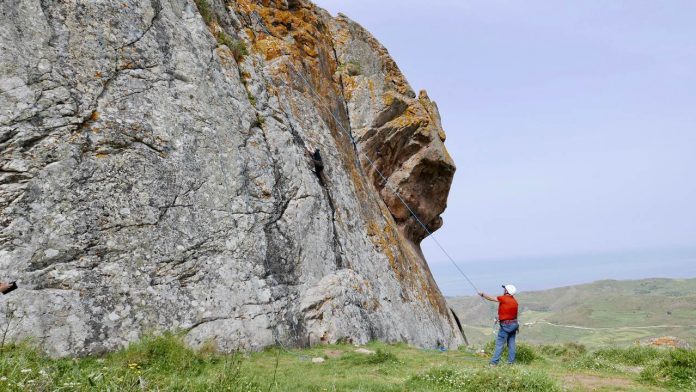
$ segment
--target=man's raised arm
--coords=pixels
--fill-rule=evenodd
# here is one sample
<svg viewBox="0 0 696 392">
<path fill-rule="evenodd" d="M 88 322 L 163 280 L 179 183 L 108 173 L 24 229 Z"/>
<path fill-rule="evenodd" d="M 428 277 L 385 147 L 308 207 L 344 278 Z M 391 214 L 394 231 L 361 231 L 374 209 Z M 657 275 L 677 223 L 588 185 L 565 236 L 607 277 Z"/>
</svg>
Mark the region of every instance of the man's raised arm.
<svg viewBox="0 0 696 392">
<path fill-rule="evenodd" d="M 483 298 L 490 301 L 494 302 L 498 302 L 497 298 L 492 297 L 488 295 L 483 292 L 479 292 L 479 295 Z"/>
</svg>

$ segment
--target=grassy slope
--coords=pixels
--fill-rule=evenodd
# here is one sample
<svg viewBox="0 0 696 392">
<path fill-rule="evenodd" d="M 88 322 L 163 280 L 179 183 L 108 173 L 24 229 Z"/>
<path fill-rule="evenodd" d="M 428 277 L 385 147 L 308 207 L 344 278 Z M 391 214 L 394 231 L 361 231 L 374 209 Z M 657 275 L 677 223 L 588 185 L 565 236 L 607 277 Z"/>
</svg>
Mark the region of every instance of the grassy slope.
<svg viewBox="0 0 696 392">
<path fill-rule="evenodd" d="M 606 359 L 620 363 L 622 358 L 636 358 L 635 354 L 628 355 L 624 352 L 590 356 L 559 346 L 551 348 L 526 348 L 538 356 L 531 363 L 491 368 L 487 366 L 488 357 L 465 351 L 441 352 L 414 348 L 404 345 L 368 344 L 368 348 L 377 351 L 377 356 L 355 353 L 355 347 L 348 345 L 322 346 L 304 350 L 289 351 L 278 349 L 244 355 L 219 355 L 210 351 L 194 352 L 184 347 L 177 337 L 169 336 L 140 342 L 123 351 L 100 358 L 65 359 L 53 360 L 41 356 L 26 346 L 6 347 L 0 357 L 0 389 L 11 391 L 89 391 L 93 390 L 132 391 L 150 390 L 181 391 L 436 391 L 582 391 L 586 390 L 609 391 L 656 391 L 665 390 L 656 384 L 640 380 L 637 367 L 624 365 L 610 366 Z M 648 352 L 642 365 L 664 354 Z M 312 363 L 311 358 L 326 358 L 324 363 Z"/>
<path fill-rule="evenodd" d="M 634 328 L 658 325 L 685 325 L 696 324 L 696 279 L 648 279 L 632 281 L 618 281 L 608 280 L 587 284 L 534 292 L 521 293 L 517 296 L 521 307 L 520 319 L 524 324 L 543 320 L 559 324 L 598 328 L 619 328 L 612 330 L 580 330 L 540 324 L 523 327 L 521 338 L 529 342 L 541 344 L 549 343 L 578 342 L 593 347 L 608 345 L 626 345 L 653 337 L 666 336 L 676 336 L 696 345 L 696 327 L 656 328 Z M 495 313 L 495 306 L 485 304 L 477 297 L 457 297 L 447 299 L 467 326 L 467 332 L 471 340 L 478 344 L 491 338 L 491 319 Z"/>
</svg>

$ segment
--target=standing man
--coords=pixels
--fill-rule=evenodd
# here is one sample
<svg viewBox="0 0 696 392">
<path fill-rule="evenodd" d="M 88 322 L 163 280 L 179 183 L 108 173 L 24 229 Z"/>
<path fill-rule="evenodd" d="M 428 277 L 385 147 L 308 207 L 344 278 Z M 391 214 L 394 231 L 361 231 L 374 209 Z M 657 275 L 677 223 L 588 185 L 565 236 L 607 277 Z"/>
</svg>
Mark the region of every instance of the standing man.
<svg viewBox="0 0 696 392">
<path fill-rule="evenodd" d="M 517 290 L 514 285 L 509 284 L 501 286 L 504 288 L 504 294 L 495 298 L 480 291 L 479 295 L 485 299 L 490 301 L 499 303 L 498 312 L 498 317 L 500 328 L 496 340 L 495 350 L 491 361 L 491 365 L 497 365 L 501 357 L 504 345 L 507 344 L 509 350 L 508 357 L 508 363 L 513 364 L 515 360 L 516 350 L 516 344 L 515 340 L 519 325 L 517 320 L 518 312 L 518 304 L 514 296 Z"/>
</svg>

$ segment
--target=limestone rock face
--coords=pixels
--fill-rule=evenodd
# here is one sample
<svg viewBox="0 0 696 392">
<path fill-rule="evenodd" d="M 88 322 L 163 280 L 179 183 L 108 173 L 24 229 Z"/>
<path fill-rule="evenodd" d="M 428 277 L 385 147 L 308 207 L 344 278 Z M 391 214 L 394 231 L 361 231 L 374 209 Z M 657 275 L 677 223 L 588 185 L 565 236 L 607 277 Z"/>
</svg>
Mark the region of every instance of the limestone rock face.
<svg viewBox="0 0 696 392">
<path fill-rule="evenodd" d="M 361 148 L 366 154 L 370 178 L 399 226 L 409 239 L 418 243 L 425 237 L 442 226 L 441 214 L 446 206 L 447 197 L 455 169 L 454 163 L 444 147 L 445 136 L 436 104 L 430 100 L 424 90 L 417 97 L 385 48 L 364 29 L 341 14 L 332 24 L 338 61 L 342 66 L 341 79 L 351 127 Z M 421 221 L 417 221 L 404 205 L 404 201 Z M 397 193 L 404 199 L 399 200 Z"/>
<path fill-rule="evenodd" d="M 413 220 L 392 191 L 397 190 L 431 231 L 439 228 L 454 167 L 444 147 L 444 136 L 435 104 L 423 92 L 417 98 L 387 52 L 366 31 L 344 17 L 335 18 L 307 1 L 195 1 L 181 0 L 66 2 L 11 0 L 0 5 L 0 279 L 17 281 L 21 288 L 3 298 L 0 323 L 8 327 L 9 339 L 33 338 L 53 355 L 91 354 L 116 349 L 149 333 L 182 329 L 193 347 L 212 340 L 220 350 L 257 349 L 279 342 L 295 346 L 342 340 L 363 343 L 370 339 L 407 342 L 423 346 L 456 346 L 462 341 L 417 244 L 428 233 Z M 325 167 L 322 181 L 305 153 L 308 148 L 320 148 Z"/>
</svg>

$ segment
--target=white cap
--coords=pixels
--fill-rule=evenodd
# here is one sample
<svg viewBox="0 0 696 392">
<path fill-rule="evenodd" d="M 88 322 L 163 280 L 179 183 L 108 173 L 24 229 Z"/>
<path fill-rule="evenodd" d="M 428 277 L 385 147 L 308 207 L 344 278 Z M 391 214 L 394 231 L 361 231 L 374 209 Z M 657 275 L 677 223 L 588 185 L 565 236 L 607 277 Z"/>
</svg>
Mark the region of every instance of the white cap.
<svg viewBox="0 0 696 392">
<path fill-rule="evenodd" d="M 514 295 L 517 291 L 516 287 L 513 285 L 509 284 L 501 286 L 511 295 Z"/>
</svg>

